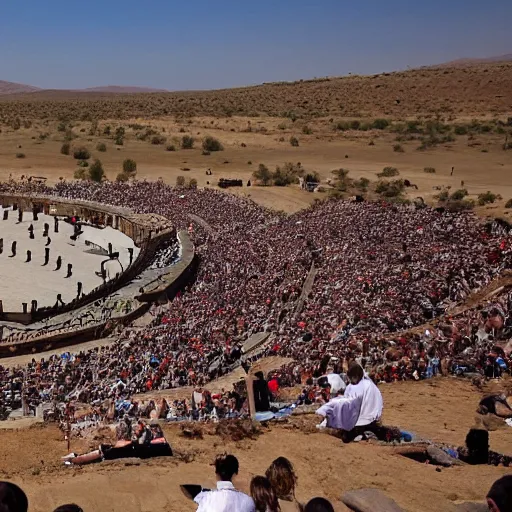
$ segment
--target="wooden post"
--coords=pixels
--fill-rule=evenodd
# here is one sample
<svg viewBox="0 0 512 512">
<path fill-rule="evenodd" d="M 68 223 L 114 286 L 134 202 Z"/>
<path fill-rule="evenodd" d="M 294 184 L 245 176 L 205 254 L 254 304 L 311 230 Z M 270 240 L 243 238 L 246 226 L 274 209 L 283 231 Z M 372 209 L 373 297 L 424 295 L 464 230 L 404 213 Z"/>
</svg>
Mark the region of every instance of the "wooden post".
<svg viewBox="0 0 512 512">
<path fill-rule="evenodd" d="M 254 379 L 253 375 L 248 374 L 245 379 L 247 392 L 249 411 L 250 416 L 253 420 L 255 417 L 256 412 L 255 407 L 254 391 L 253 387 Z"/>
</svg>

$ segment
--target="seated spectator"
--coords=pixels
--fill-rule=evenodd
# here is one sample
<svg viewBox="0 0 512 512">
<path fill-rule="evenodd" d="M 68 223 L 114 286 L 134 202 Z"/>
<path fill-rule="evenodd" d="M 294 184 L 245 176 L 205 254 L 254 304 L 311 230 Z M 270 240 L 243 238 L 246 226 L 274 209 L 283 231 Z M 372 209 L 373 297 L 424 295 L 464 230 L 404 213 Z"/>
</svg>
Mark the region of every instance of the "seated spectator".
<svg viewBox="0 0 512 512">
<path fill-rule="evenodd" d="M 250 487 L 251 495 L 255 504 L 257 512 L 279 512 L 281 511 L 276 494 L 269 481 L 266 477 L 260 476 L 256 476 L 252 479 Z"/>
<path fill-rule="evenodd" d="M 291 462 L 286 457 L 280 457 L 274 460 L 266 472 L 266 476 L 275 492 L 278 498 L 280 507 L 282 512 L 294 512 L 301 511 L 302 507 L 295 497 L 295 490 L 298 480 Z"/>
<path fill-rule="evenodd" d="M 10 482 L 0 482 L 0 512 L 27 512 L 28 508 L 28 500 L 26 495 L 20 487 Z"/>
<path fill-rule="evenodd" d="M 317 497 L 310 500 L 306 505 L 303 512 L 334 512 L 334 508 L 330 502 L 324 498 Z"/>
<path fill-rule="evenodd" d="M 490 512 L 507 512 L 512 510 L 512 475 L 507 475 L 494 482 L 487 495 L 487 502 Z"/>
<path fill-rule="evenodd" d="M 58 507 L 53 511 L 55 512 L 83 512 L 82 508 L 76 504 L 72 503 L 73 504 L 65 504 Z"/>
<path fill-rule="evenodd" d="M 217 489 L 212 491 L 202 491 L 193 499 L 198 505 L 197 512 L 229 512 L 233 511 L 242 512 L 255 512 L 256 510 L 253 499 L 247 495 L 241 492 L 236 490 L 232 482 L 233 477 L 238 474 L 239 468 L 239 464 L 237 458 L 232 455 L 222 454 L 217 457 L 214 464 L 217 481 Z"/>
<path fill-rule="evenodd" d="M 358 418 L 355 427 L 350 431 L 345 433 L 343 439 L 346 443 L 354 440 L 357 436 L 362 434 L 366 431 L 372 431 L 376 426 L 382 415 L 383 405 L 382 395 L 377 387 L 370 378 L 365 375 L 362 367 L 357 363 L 351 363 L 347 374 L 351 384 L 347 387 L 344 396 L 349 399 L 353 398 L 362 400 Z"/>
</svg>

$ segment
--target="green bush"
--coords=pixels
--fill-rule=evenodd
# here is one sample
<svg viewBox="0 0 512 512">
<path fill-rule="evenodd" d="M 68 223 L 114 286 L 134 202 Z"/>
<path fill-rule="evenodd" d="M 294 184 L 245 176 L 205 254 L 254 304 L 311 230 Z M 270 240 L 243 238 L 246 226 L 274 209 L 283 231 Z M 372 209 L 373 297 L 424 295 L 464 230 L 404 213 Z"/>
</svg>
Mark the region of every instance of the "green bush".
<svg viewBox="0 0 512 512">
<path fill-rule="evenodd" d="M 358 180 L 354 181 L 354 186 L 359 189 L 364 191 L 365 190 L 367 189 L 370 184 L 370 180 L 366 178 L 363 177 Z"/>
<path fill-rule="evenodd" d="M 441 202 L 445 202 L 449 200 L 449 194 L 448 190 L 444 189 L 446 190 L 442 190 L 438 195 L 434 196 L 434 198 Z"/>
<path fill-rule="evenodd" d="M 188 186 L 191 189 L 197 189 L 198 184 L 197 179 L 193 178 L 192 177 L 189 181 Z"/>
<path fill-rule="evenodd" d="M 308 125 L 304 125 L 302 128 L 302 133 L 307 135 L 311 135 L 313 132 L 313 131 Z"/>
<path fill-rule="evenodd" d="M 289 141 L 290 141 L 291 146 L 296 147 L 300 146 L 299 145 L 299 141 L 296 137 L 292 136 Z"/>
<path fill-rule="evenodd" d="M 92 165 L 90 167 L 89 172 L 89 176 L 90 180 L 99 183 L 104 179 L 105 175 L 105 173 L 102 165 L 100 160 L 96 159 Z"/>
<path fill-rule="evenodd" d="M 127 182 L 130 178 L 130 176 L 124 172 L 120 172 L 116 177 L 116 182 Z"/>
<path fill-rule="evenodd" d="M 336 130 L 341 131 L 346 131 L 350 129 L 350 125 L 348 122 L 344 121 L 339 121 L 341 122 L 336 123 L 335 128 Z"/>
<path fill-rule="evenodd" d="M 468 131 L 468 128 L 464 125 L 456 125 L 454 128 L 454 132 L 455 134 L 460 136 L 465 135 L 467 135 Z"/>
<path fill-rule="evenodd" d="M 75 170 L 74 175 L 74 179 L 79 179 L 81 180 L 86 179 L 86 172 L 84 168 L 79 168 Z"/>
<path fill-rule="evenodd" d="M 69 155 L 70 153 L 70 145 L 67 141 L 66 143 L 63 143 L 60 150 L 60 153 L 64 155 Z"/>
<path fill-rule="evenodd" d="M 485 192 L 487 193 L 482 193 L 478 195 L 478 203 L 481 207 L 482 206 L 489 203 L 493 203 L 497 200 L 501 200 L 501 196 L 499 194 L 495 194 L 489 191 Z"/>
<path fill-rule="evenodd" d="M 389 125 L 391 123 L 386 119 L 375 119 L 373 123 L 372 122 L 372 127 L 375 129 L 382 130 L 386 129 Z"/>
<path fill-rule="evenodd" d="M 180 187 L 180 188 L 185 186 L 185 181 L 186 183 L 185 177 L 180 175 L 181 176 L 177 176 L 176 181 L 176 187 Z"/>
<path fill-rule="evenodd" d="M 392 177 L 397 176 L 400 174 L 397 168 L 393 167 L 385 167 L 382 172 L 377 174 L 378 178 L 387 177 Z"/>
<path fill-rule="evenodd" d="M 263 164 L 259 164 L 258 169 L 254 171 L 252 175 L 254 179 L 255 179 L 261 183 L 261 185 L 265 186 L 269 185 L 272 181 L 272 174 L 268 168 L 268 167 Z"/>
<path fill-rule="evenodd" d="M 436 169 L 432 167 L 424 167 L 424 170 L 423 170 L 425 173 L 434 174 L 436 173 Z"/>
<path fill-rule="evenodd" d="M 393 180 L 388 182 L 386 181 L 381 181 L 377 183 L 376 189 L 376 193 L 377 193 L 387 198 L 395 198 L 401 195 L 405 189 L 405 186 L 403 180 Z"/>
<path fill-rule="evenodd" d="M 455 201 L 459 201 L 461 200 L 468 195 L 468 191 L 465 189 L 459 189 L 452 193 L 450 197 L 450 200 Z"/>
<path fill-rule="evenodd" d="M 129 175 L 133 175 L 136 174 L 137 170 L 137 163 L 132 159 L 125 159 L 123 162 L 123 172 Z"/>
<path fill-rule="evenodd" d="M 118 137 L 124 137 L 125 135 L 125 128 L 123 126 L 119 126 L 116 130 L 115 132 L 115 136 Z"/>
<path fill-rule="evenodd" d="M 108 125 L 106 125 L 103 131 L 103 134 L 107 136 L 110 136 L 111 134 L 111 127 Z"/>
<path fill-rule="evenodd" d="M 203 139 L 202 144 L 203 151 L 208 152 L 210 152 L 223 151 L 223 147 L 219 140 L 213 137 L 209 136 L 208 136 Z"/>
<path fill-rule="evenodd" d="M 512 208 L 512 199 L 510 199 L 506 202 L 505 207 L 506 208 L 508 209 Z"/>
<path fill-rule="evenodd" d="M 279 166 L 276 166 L 275 170 L 272 175 L 273 182 L 275 186 L 286 186 L 294 182 L 294 178 L 292 174 L 283 169 Z"/>
<path fill-rule="evenodd" d="M 460 200 L 451 200 L 446 203 L 445 206 L 449 211 L 453 212 L 457 212 L 470 210 L 474 208 L 475 204 L 474 200 L 468 199 L 464 199 Z"/>
<path fill-rule="evenodd" d="M 166 141 L 166 137 L 161 135 L 154 135 L 151 140 L 151 144 L 156 145 L 160 145 L 165 143 Z"/>
<path fill-rule="evenodd" d="M 182 137 L 181 144 L 182 149 L 193 149 L 195 141 L 194 138 L 188 135 L 185 135 Z"/>
<path fill-rule="evenodd" d="M 96 147 L 97 151 L 101 152 L 105 152 L 107 151 L 107 147 L 105 143 L 98 143 Z"/>
<path fill-rule="evenodd" d="M 73 155 L 74 159 L 81 160 L 87 160 L 91 157 L 90 153 L 86 148 L 82 147 L 81 147 L 74 150 Z"/>
<path fill-rule="evenodd" d="M 355 130 L 359 130 L 361 127 L 361 122 L 358 120 L 352 120 L 350 123 L 350 129 Z"/>
<path fill-rule="evenodd" d="M 403 153 L 404 151 L 403 147 L 399 144 L 395 144 L 393 147 L 393 151 L 395 152 L 399 152 Z"/>
<path fill-rule="evenodd" d="M 65 123 L 64 122 L 60 122 L 58 126 L 57 125 L 57 130 L 60 132 L 65 132 L 67 129 L 67 127 Z"/>
<path fill-rule="evenodd" d="M 116 136 L 114 140 L 115 145 L 121 146 L 124 145 L 124 137 L 122 136 Z"/>
<path fill-rule="evenodd" d="M 78 162 L 78 166 L 82 168 L 87 168 L 89 165 L 87 161 L 83 160 L 82 160 Z"/>
<path fill-rule="evenodd" d="M 172 152 L 176 151 L 176 149 L 175 145 L 171 144 L 166 146 L 166 151 L 168 151 Z"/>
</svg>

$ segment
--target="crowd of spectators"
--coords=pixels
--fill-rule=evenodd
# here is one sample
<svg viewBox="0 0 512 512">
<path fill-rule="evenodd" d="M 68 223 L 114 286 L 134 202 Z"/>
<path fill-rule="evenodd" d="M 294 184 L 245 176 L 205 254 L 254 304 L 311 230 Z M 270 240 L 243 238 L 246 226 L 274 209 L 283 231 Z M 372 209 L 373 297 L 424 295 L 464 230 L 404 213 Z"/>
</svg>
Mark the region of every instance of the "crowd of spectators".
<svg viewBox="0 0 512 512">
<path fill-rule="evenodd" d="M 164 307 L 154 308 L 155 318 L 148 328 L 122 331 L 119 343 L 65 358 L 35 359 L 24 368 L 9 369 L 0 367 L 0 406 L 14 406 L 25 379 L 27 398 L 33 406 L 42 401 L 71 397 L 96 406 L 117 399 L 125 399 L 137 393 L 187 385 L 202 386 L 228 369 L 239 358 L 242 345 L 254 332 L 271 332 L 270 342 L 261 354 L 288 356 L 297 361 L 278 372 L 283 383 L 305 383 L 327 359 L 332 370 L 342 373 L 352 359 L 360 362 L 377 381 L 425 378 L 469 359 L 483 371 L 504 367 L 494 361 L 506 359 L 506 353 L 496 353 L 496 342 L 508 326 L 509 301 L 506 292 L 480 311 L 470 310 L 451 319 L 444 317 L 437 327 L 410 334 L 410 329 L 433 320 L 499 275 L 510 264 L 510 241 L 507 232 L 487 228 L 471 214 L 442 212 L 408 205 L 330 200 L 289 216 L 264 209 L 248 199 L 210 189 L 194 190 L 168 187 L 162 181 L 123 183 L 62 182 L 55 186 L 12 182 L 0 184 L 0 192 L 56 195 L 70 199 L 88 200 L 131 208 L 136 213 L 156 213 L 169 219 L 179 229 L 188 229 L 201 261 L 195 282 Z M 307 297 L 300 296 L 312 271 L 317 273 Z"/>
</svg>

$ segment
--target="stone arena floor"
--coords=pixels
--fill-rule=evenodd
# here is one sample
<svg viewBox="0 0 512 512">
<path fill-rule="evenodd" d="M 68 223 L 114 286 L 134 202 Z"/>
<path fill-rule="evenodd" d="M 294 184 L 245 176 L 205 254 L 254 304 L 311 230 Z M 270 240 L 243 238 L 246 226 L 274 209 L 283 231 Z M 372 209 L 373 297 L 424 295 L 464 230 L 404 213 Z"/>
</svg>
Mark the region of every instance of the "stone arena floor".
<svg viewBox="0 0 512 512">
<path fill-rule="evenodd" d="M 100 271 L 101 262 L 106 259 L 105 255 L 94 254 L 90 253 L 92 247 L 84 243 L 88 241 L 106 250 L 110 241 L 114 252 L 119 251 L 119 261 L 111 261 L 106 264 L 107 275 L 113 277 L 129 265 L 129 257 L 128 248 L 134 248 L 134 260 L 140 251 L 128 236 L 110 227 L 99 229 L 89 226 L 82 226 L 83 232 L 75 243 L 69 238 L 73 233 L 73 226 L 60 219 L 59 226 L 59 233 L 54 233 L 54 217 L 40 214 L 35 222 L 31 212 L 24 212 L 22 223 L 18 223 L 18 212 L 9 208 L 8 220 L 3 220 L 3 210 L 0 206 L 0 238 L 3 238 L 3 252 L 0 256 L 0 296 L 4 311 L 22 311 L 22 303 L 27 302 L 29 310 L 32 299 L 38 300 L 38 307 L 54 305 L 56 301 L 57 294 L 61 293 L 63 302 L 69 302 L 77 296 L 77 283 L 82 282 L 84 295 L 88 293 L 103 282 L 95 273 Z M 49 265 L 43 266 L 47 238 L 42 235 L 45 221 L 50 226 L 49 235 L 51 239 Z M 12 241 L 17 241 L 17 255 L 10 258 Z M 62 268 L 55 272 L 57 256 L 62 256 Z M 35 239 L 29 239 L 28 227 L 33 224 Z M 71 278 L 66 278 L 68 262 L 73 265 Z M 32 252 L 32 261 L 26 263 L 28 249 Z"/>
</svg>

